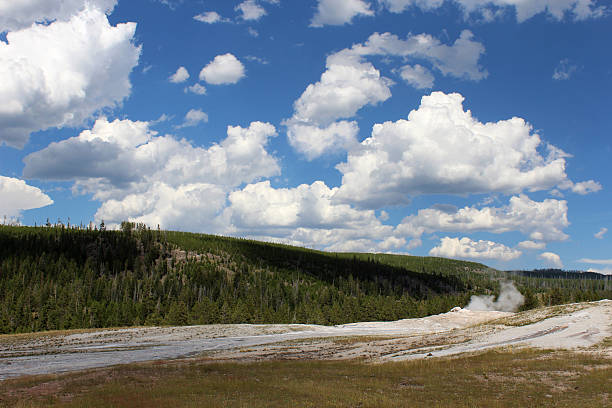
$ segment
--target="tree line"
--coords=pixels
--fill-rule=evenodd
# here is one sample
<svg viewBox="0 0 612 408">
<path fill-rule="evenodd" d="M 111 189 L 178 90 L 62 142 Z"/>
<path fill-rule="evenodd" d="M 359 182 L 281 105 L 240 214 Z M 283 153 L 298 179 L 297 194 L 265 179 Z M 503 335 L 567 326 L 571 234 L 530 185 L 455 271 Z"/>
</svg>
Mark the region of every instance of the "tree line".
<svg viewBox="0 0 612 408">
<path fill-rule="evenodd" d="M 481 264 L 437 258 L 373 254 L 328 253 L 276 244 L 201 234 L 153 230 L 142 224 L 123 223 L 120 231 L 59 225 L 44 227 L 0 226 L 0 333 L 10 333 L 62 329 L 93 328 L 144 325 L 169 325 L 235 323 L 300 323 L 333 324 L 373 320 L 393 320 L 441 313 L 466 304 L 472 294 L 495 293 L 501 279 L 514 278 L 527 298 L 526 307 L 612 297 L 609 281 L 548 278 L 513 275 L 491 269 Z"/>
</svg>

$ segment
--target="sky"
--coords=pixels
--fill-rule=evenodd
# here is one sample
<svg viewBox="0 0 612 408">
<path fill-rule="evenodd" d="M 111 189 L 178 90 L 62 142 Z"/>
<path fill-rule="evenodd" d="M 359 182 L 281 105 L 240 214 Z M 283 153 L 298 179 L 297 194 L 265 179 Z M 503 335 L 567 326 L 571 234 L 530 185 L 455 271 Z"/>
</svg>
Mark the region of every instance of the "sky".
<svg viewBox="0 0 612 408">
<path fill-rule="evenodd" d="M 123 221 L 144 222 L 149 227 L 243 237 L 333 251 L 384 252 L 474 260 L 501 269 L 561 268 L 612 273 L 612 151 L 612 3 L 600 0 L 233 0 L 0 0 L 0 215 L 2 222 L 35 225 L 58 222 L 115 228 Z"/>
</svg>

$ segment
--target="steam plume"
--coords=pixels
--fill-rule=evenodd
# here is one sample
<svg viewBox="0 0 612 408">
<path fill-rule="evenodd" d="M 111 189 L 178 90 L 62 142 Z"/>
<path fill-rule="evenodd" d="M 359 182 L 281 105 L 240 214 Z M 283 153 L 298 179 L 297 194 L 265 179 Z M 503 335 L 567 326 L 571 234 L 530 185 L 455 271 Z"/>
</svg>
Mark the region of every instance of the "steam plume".
<svg viewBox="0 0 612 408">
<path fill-rule="evenodd" d="M 466 309 L 477 311 L 494 311 L 515 312 L 524 302 L 524 297 L 516 288 L 513 282 L 501 282 L 501 291 L 496 301 L 493 296 L 472 296 L 469 303 L 466 307 Z"/>
</svg>

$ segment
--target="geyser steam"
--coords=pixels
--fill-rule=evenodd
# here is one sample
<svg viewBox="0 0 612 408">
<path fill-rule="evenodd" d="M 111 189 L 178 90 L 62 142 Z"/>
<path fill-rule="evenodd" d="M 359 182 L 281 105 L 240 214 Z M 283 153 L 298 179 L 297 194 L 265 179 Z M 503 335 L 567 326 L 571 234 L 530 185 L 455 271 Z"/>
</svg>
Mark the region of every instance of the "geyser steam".
<svg viewBox="0 0 612 408">
<path fill-rule="evenodd" d="M 501 282 L 501 291 L 496 301 L 493 296 L 472 296 L 469 303 L 465 308 L 469 310 L 480 311 L 493 311 L 516 312 L 520 306 L 524 304 L 524 297 L 516 288 L 513 282 Z"/>
</svg>

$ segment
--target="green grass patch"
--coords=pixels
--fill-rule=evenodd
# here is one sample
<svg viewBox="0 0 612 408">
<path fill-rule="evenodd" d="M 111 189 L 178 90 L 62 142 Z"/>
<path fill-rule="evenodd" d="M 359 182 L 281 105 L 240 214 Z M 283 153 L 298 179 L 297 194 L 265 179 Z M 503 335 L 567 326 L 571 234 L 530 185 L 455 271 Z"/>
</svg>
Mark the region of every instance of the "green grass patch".
<svg viewBox="0 0 612 408">
<path fill-rule="evenodd" d="M 519 352 L 493 351 L 478 355 L 449 359 L 430 359 L 398 363 L 366 364 L 362 362 L 272 361 L 253 363 L 222 363 L 205 361 L 176 361 L 128 365 L 74 374 L 17 379 L 0 382 L 0 406 L 39 407 L 235 407 L 507 407 L 603 407 L 612 405 L 612 361 L 595 355 L 524 350 Z"/>
</svg>

